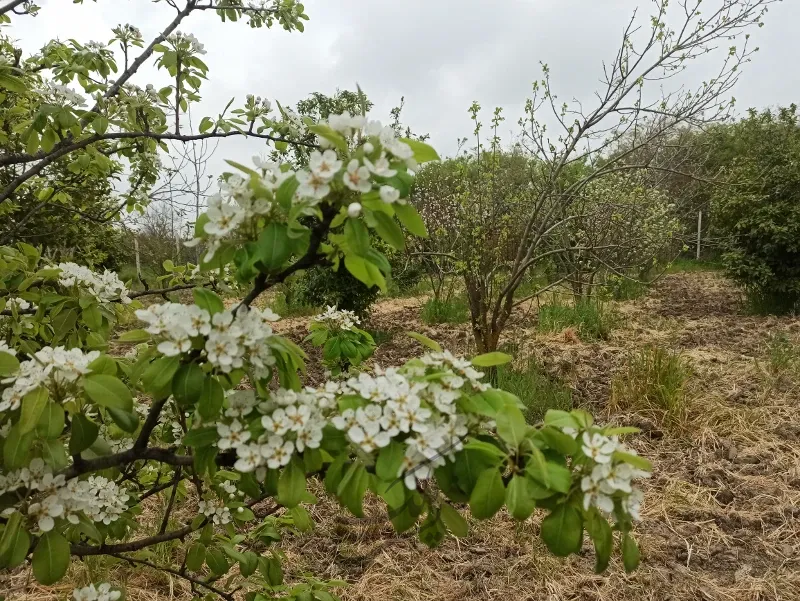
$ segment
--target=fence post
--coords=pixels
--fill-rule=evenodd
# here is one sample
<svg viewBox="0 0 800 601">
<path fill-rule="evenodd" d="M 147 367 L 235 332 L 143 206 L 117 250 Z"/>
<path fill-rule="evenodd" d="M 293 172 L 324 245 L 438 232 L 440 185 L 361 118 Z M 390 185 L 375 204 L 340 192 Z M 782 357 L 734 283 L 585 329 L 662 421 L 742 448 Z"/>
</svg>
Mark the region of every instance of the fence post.
<svg viewBox="0 0 800 601">
<path fill-rule="evenodd" d="M 702 209 L 698 213 L 697 230 L 696 253 L 696 258 L 699 262 L 701 255 L 701 240 L 702 218 Z"/>
</svg>

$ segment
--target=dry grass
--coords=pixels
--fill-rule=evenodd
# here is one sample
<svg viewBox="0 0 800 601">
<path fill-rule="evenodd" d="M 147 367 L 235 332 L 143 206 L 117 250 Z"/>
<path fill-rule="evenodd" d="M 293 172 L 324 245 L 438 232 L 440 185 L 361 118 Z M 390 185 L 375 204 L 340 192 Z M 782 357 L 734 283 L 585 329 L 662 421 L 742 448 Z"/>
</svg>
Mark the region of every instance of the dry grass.
<svg viewBox="0 0 800 601">
<path fill-rule="evenodd" d="M 311 534 L 287 537 L 282 544 L 289 579 L 305 573 L 346 580 L 350 585 L 339 593 L 344 600 L 439 601 L 475 599 L 631 601 L 654 600 L 786 601 L 800 599 L 800 379 L 796 373 L 775 374 L 765 369 L 768 335 L 780 332 L 797 341 L 800 327 L 798 320 L 746 316 L 738 312 L 737 294 L 716 273 L 670 274 L 649 297 L 617 306 L 625 318 L 607 341 L 586 343 L 569 336 L 538 333 L 528 317 L 521 315 L 508 327 L 523 355 L 533 355 L 547 370 L 571 383 L 575 402 L 593 411 L 598 419 L 639 426 L 644 432 L 629 443 L 655 463 L 655 476 L 646 483 L 644 518 L 638 526 L 643 565 L 635 574 L 625 575 L 616 559 L 604 576 L 592 574 L 593 554 L 587 543 L 581 556 L 559 561 L 547 553 L 538 540 L 538 522 L 533 520 L 520 527 L 501 515 L 474 526 L 468 539 L 448 539 L 440 549 L 428 550 L 411 535 L 396 535 L 385 521 L 377 502 L 367 502 L 367 519 L 351 519 L 325 498 L 311 510 L 318 527 Z M 626 353 L 653 343 L 680 353 L 692 362 L 692 376 L 687 385 L 686 415 L 678 427 L 665 428 L 652 414 L 611 411 L 607 402 L 613 377 L 623 366 Z M 420 299 L 397 299 L 378 305 L 372 325 L 395 333 L 415 329 L 460 352 L 469 352 L 466 325 L 429 327 L 418 322 Z M 163 573 L 116 566 L 112 575 L 127 582 L 129 600 L 189 600 L 189 590 Z M 10 577 L 0 577 L 0 591 L 13 591 L 9 598 L 35 601 L 63 599 L 71 585 L 56 590 L 28 585 L 28 573 L 21 571 Z M 375 355 L 380 364 L 396 363 L 419 352 L 418 345 L 406 337 L 397 335 Z M 304 335 L 305 319 L 284 322 L 281 329 L 296 338 Z M 86 567 L 75 566 L 69 580 L 82 583 L 88 576 Z"/>
</svg>

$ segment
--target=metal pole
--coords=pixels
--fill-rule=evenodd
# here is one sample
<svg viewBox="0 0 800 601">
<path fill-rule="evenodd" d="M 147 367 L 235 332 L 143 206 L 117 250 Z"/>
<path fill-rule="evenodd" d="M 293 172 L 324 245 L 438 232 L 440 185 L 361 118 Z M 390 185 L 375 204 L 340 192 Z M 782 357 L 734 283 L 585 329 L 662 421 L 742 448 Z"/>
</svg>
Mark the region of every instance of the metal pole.
<svg viewBox="0 0 800 601">
<path fill-rule="evenodd" d="M 698 213 L 697 230 L 696 253 L 696 258 L 699 262 L 701 255 L 701 239 L 702 217 L 702 209 Z"/>
</svg>

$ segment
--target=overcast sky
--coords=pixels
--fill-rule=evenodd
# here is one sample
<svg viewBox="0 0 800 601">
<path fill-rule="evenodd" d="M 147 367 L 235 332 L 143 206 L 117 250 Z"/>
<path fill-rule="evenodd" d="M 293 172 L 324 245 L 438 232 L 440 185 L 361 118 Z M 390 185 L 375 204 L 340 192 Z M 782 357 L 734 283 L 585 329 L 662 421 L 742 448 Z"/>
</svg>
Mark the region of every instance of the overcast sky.
<svg viewBox="0 0 800 601">
<path fill-rule="evenodd" d="M 650 14 L 652 4 L 647 0 L 307 0 L 305 4 L 309 20 L 304 33 L 287 33 L 280 28 L 251 30 L 245 23 L 222 23 L 210 10 L 190 16 L 179 29 L 195 34 L 209 52 L 204 58 L 210 68 L 209 81 L 203 84 L 200 114 L 216 115 L 233 95 L 241 102 L 248 92 L 292 104 L 315 90 L 331 95 L 337 87 L 354 89 L 357 81 L 375 104 L 372 116 L 388 122 L 390 109 L 405 95 L 404 121 L 416 132 L 428 132 L 441 155 L 454 152 L 457 138 L 469 135 L 471 127 L 467 110 L 474 99 L 484 107 L 484 121 L 489 121 L 492 106 L 504 106 L 508 117 L 505 134 L 511 132 L 533 80 L 541 76 L 539 61 L 549 64 L 560 98 L 590 99 L 598 83 L 602 60 L 612 59 L 631 11 L 638 6 L 642 17 Z M 173 18 L 174 10 L 167 5 L 146 0 L 100 0 L 75 6 L 70 0 L 37 0 L 43 9 L 37 18 L 15 17 L 10 33 L 32 52 L 52 38 L 108 41 L 111 27 L 129 22 L 141 28 L 147 41 L 153 37 Z M 753 31 L 754 41 L 761 49 L 743 73 L 736 93 L 739 109 L 792 103 L 800 98 L 800 77 L 797 70 L 800 47 L 797 25 L 800 21 L 800 0 L 787 0 L 770 8 L 765 27 Z M 263 142 L 227 140 L 220 145 L 214 160 L 218 174 L 224 158 L 243 160 L 264 149 Z M 132 81 L 142 86 L 156 81 L 150 66 Z M 711 75 L 700 70 L 692 73 L 699 78 Z"/>
</svg>

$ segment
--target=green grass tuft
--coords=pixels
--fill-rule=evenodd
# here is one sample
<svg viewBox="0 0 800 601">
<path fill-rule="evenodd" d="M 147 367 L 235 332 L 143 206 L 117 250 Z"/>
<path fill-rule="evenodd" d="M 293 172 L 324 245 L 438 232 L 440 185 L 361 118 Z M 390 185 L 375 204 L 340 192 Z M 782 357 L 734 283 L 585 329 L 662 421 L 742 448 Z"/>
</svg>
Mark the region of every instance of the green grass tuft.
<svg viewBox="0 0 800 601">
<path fill-rule="evenodd" d="M 568 305 L 556 302 L 542 306 L 539 311 L 539 330 L 545 332 L 559 332 L 570 327 L 574 327 L 582 339 L 595 340 L 604 340 L 608 338 L 618 319 L 617 314 L 598 301 L 581 301 L 573 305 Z"/>
<path fill-rule="evenodd" d="M 447 300 L 442 300 L 430 299 L 423 305 L 420 317 L 423 322 L 430 325 L 443 324 L 456 324 L 468 322 L 470 318 L 469 308 L 465 298 L 458 296 L 454 296 Z"/>
<path fill-rule="evenodd" d="M 626 365 L 612 380 L 611 395 L 611 405 L 615 408 L 661 413 L 668 421 L 680 421 L 684 416 L 686 405 L 685 387 L 690 375 L 690 369 L 688 363 L 679 353 L 653 346 L 649 346 L 629 355 Z"/>
<path fill-rule="evenodd" d="M 508 364 L 498 367 L 497 372 L 497 387 L 509 392 L 520 398 L 527 408 L 525 412 L 527 421 L 532 424 L 542 420 L 548 409 L 570 410 L 572 406 L 571 390 L 562 383 L 550 377 L 535 360 L 531 358 L 521 365 L 515 366 Z"/>
</svg>

